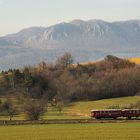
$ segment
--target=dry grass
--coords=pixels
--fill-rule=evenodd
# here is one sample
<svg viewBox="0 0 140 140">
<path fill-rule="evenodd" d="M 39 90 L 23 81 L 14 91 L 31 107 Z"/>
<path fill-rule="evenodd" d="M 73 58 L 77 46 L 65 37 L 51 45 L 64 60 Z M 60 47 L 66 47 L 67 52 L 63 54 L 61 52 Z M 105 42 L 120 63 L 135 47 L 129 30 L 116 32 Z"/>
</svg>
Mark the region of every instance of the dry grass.
<svg viewBox="0 0 140 140">
<path fill-rule="evenodd" d="M 129 58 L 128 60 L 131 62 L 138 64 L 140 64 L 140 58 Z"/>
</svg>

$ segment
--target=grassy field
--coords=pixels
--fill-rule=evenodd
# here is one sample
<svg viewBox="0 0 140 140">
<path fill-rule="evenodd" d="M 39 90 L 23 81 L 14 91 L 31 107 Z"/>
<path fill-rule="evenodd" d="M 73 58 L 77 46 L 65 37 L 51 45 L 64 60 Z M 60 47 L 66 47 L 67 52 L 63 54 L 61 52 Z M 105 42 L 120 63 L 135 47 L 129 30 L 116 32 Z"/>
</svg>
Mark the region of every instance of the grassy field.
<svg viewBox="0 0 140 140">
<path fill-rule="evenodd" d="M 129 104 L 131 103 L 135 103 L 139 101 L 140 101 L 140 96 L 134 96 L 130 97 L 116 98 L 111 99 L 107 99 L 95 101 L 79 102 L 77 102 L 70 105 L 72 106 L 70 106 L 66 109 L 70 111 L 69 112 L 73 113 L 77 113 L 76 112 L 80 114 L 80 113 L 84 115 L 85 113 L 85 116 L 89 114 L 90 110 L 95 109 L 103 109 L 107 108 L 112 105 L 119 104 L 120 106 L 124 106 Z"/>
<path fill-rule="evenodd" d="M 139 140 L 140 138 L 140 124 L 138 123 L 96 123 L 94 124 L 73 124 L 45 125 L 36 125 L 16 126 L 0 126 L 0 140 Z"/>
<path fill-rule="evenodd" d="M 107 108 L 112 105 L 119 104 L 120 106 L 124 106 L 129 104 L 132 103 L 137 103 L 135 102 L 140 101 L 140 96 L 135 96 L 131 97 L 127 97 L 119 98 L 107 99 L 95 101 L 79 102 L 71 103 L 69 106 L 65 107 L 61 113 L 57 111 L 53 111 L 52 107 L 51 109 L 50 107 L 48 110 L 42 118 L 43 119 L 80 119 L 89 118 L 90 110 L 95 109 L 103 109 Z M 22 120 L 26 119 L 23 113 L 19 115 L 14 117 L 13 120 Z M 9 120 L 9 117 L 1 116 L 0 115 L 0 120 Z"/>
</svg>

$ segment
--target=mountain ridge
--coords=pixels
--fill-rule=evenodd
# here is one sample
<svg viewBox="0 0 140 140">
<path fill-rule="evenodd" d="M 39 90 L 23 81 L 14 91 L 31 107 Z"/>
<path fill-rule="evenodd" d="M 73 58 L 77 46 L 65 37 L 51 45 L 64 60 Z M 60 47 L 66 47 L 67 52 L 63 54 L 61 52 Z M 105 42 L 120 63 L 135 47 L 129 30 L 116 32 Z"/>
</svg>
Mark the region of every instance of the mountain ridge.
<svg viewBox="0 0 140 140">
<path fill-rule="evenodd" d="M 0 67 L 5 69 L 13 67 L 20 67 L 25 65 L 33 65 L 38 63 L 41 61 L 55 61 L 58 56 L 62 55 L 66 51 L 71 53 L 74 57 L 77 62 L 87 61 L 91 61 L 103 58 L 106 54 L 112 54 L 123 57 L 140 57 L 140 20 L 117 21 L 109 22 L 101 20 L 95 19 L 90 20 L 86 21 L 77 19 L 70 22 L 64 22 L 54 25 L 47 27 L 32 27 L 24 29 L 15 34 L 11 34 L 1 37 L 0 38 Z M 25 63 L 25 57 L 28 58 Z M 12 60 L 14 60 L 12 64 L 11 63 Z"/>
</svg>

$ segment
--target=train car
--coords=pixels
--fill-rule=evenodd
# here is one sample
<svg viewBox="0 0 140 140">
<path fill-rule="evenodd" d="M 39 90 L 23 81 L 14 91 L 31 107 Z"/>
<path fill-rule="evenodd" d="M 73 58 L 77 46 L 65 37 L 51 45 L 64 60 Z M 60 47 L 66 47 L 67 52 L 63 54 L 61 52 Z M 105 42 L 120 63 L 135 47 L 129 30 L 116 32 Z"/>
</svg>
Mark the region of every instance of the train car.
<svg viewBox="0 0 140 140">
<path fill-rule="evenodd" d="M 91 110 L 91 117 L 93 117 L 97 119 L 106 118 L 114 118 L 115 119 L 121 116 L 122 116 L 122 110 L 120 109 L 106 109 L 102 110 Z"/>
<path fill-rule="evenodd" d="M 140 109 L 103 109 L 101 110 L 91 110 L 91 117 L 98 119 L 105 118 L 112 118 L 117 119 L 119 117 L 128 117 L 126 118 L 131 119 L 133 117 L 137 118 L 140 117 Z"/>
<path fill-rule="evenodd" d="M 130 119 L 133 117 L 137 117 L 136 118 L 140 117 L 140 109 L 126 109 L 122 110 L 122 117 L 126 117 Z"/>
</svg>

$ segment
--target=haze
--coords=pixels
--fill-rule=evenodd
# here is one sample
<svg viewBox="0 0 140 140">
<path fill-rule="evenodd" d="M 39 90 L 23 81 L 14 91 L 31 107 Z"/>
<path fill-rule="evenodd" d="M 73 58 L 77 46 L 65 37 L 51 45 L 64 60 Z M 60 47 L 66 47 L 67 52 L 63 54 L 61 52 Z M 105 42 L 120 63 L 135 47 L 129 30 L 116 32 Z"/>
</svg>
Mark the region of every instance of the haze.
<svg viewBox="0 0 140 140">
<path fill-rule="evenodd" d="M 16 32 L 24 28 L 32 26 L 47 26 L 55 24 L 60 22 L 67 21 L 65 22 L 70 21 L 74 19 L 81 19 L 85 20 L 92 19 L 100 19 L 110 21 L 123 20 L 136 19 L 140 19 L 140 0 L 0 0 L 0 36 L 2 36 L 11 33 Z"/>
</svg>

